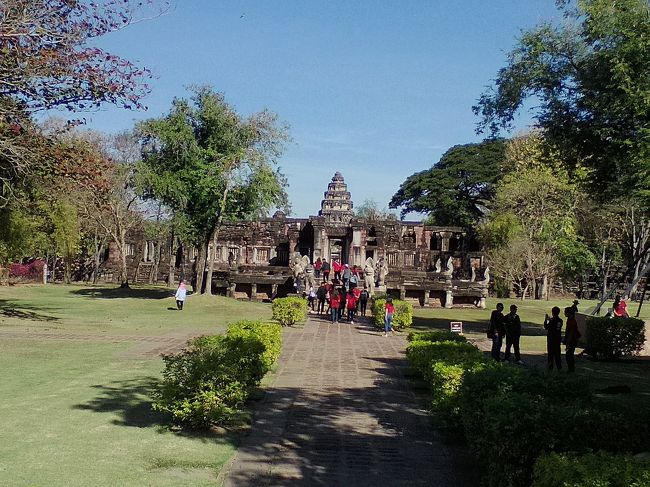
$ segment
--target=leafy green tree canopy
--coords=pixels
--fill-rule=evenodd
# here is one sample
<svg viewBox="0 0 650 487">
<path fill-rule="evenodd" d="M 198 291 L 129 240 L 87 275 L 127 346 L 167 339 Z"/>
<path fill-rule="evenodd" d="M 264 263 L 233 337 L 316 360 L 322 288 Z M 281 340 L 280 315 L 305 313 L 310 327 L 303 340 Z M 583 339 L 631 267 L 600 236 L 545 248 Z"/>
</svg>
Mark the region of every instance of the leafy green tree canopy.
<svg viewBox="0 0 650 487">
<path fill-rule="evenodd" d="M 431 223 L 441 225 L 455 225 L 475 227 L 483 214 L 485 204 L 493 195 L 493 185 L 500 175 L 505 152 L 505 142 L 499 138 L 482 142 L 455 146 L 449 149 L 432 168 L 414 174 L 407 178 L 390 201 L 390 208 L 402 207 L 401 213 L 402 217 L 411 212 L 428 213 Z"/>
<path fill-rule="evenodd" d="M 604 199 L 633 191 L 650 201 L 650 73 L 650 7 L 647 0 L 581 0 L 576 4 L 563 0 L 557 2 L 566 20 L 559 25 L 545 23 L 523 33 L 514 49 L 510 52 L 506 66 L 499 70 L 493 86 L 481 96 L 473 111 L 482 118 L 477 127 L 479 133 L 486 131 L 493 135 L 513 128 L 514 119 L 526 100 L 533 98 L 538 102 L 534 111 L 538 125 L 544 132 L 544 136 L 561 150 L 563 159 L 570 170 L 583 166 L 590 169 L 590 181 Z"/>
</svg>

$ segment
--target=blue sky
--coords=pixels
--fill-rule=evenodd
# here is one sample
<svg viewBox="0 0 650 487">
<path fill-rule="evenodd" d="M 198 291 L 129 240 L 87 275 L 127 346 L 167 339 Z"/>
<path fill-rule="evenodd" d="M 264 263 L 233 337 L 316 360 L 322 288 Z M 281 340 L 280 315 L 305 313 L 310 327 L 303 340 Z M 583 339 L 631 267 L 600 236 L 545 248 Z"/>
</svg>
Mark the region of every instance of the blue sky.
<svg viewBox="0 0 650 487">
<path fill-rule="evenodd" d="M 244 116 L 268 107 L 289 124 L 293 139 L 280 164 L 290 183 L 288 190 L 295 217 L 317 214 L 325 187 L 336 170 L 344 175 L 355 204 L 371 198 L 384 207 L 407 176 L 432 166 L 449 146 L 481 140 L 474 133 L 476 120 L 470 108 L 501 66 L 521 30 L 557 16 L 553 0 L 445 0 L 359 1 L 265 0 L 251 1 L 177 0 L 172 11 L 155 20 L 142 22 L 99 40 L 99 46 L 152 69 L 155 75 L 146 113 L 107 108 L 84 115 L 90 128 L 111 132 L 132 128 L 135 121 L 166 114 L 174 97 L 187 96 L 186 85 L 208 84 L 225 93 L 226 98 Z M 524 116 L 519 124 L 524 129 L 529 119 Z"/>
</svg>

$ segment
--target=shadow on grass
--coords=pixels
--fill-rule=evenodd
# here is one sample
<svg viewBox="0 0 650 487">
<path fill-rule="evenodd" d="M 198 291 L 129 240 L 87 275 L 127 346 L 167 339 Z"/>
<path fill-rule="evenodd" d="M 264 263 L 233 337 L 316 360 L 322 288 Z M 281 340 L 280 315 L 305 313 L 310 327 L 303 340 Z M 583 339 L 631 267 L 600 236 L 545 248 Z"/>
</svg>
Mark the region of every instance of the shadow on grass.
<svg viewBox="0 0 650 487">
<path fill-rule="evenodd" d="M 158 380 L 152 376 L 139 378 L 121 381 L 114 381 L 107 384 L 99 384 L 91 386 L 100 393 L 95 398 L 85 403 L 74 405 L 74 409 L 94 411 L 100 413 L 117 413 L 121 418 L 113 421 L 113 424 L 134 427 L 164 426 L 170 421 L 167 415 L 151 410 L 152 396 Z"/>
<path fill-rule="evenodd" d="M 4 316 L 8 318 L 14 318 L 32 321 L 52 322 L 59 321 L 60 318 L 40 313 L 44 308 L 30 305 L 22 304 L 16 301 L 0 300 L 0 316 Z"/>
<path fill-rule="evenodd" d="M 161 299 L 170 298 L 173 294 L 172 290 L 168 289 L 158 288 L 107 288 L 92 287 L 88 288 L 84 288 L 72 291 L 70 292 L 73 294 L 95 298 L 110 299 L 136 298 L 137 299 Z"/>
</svg>

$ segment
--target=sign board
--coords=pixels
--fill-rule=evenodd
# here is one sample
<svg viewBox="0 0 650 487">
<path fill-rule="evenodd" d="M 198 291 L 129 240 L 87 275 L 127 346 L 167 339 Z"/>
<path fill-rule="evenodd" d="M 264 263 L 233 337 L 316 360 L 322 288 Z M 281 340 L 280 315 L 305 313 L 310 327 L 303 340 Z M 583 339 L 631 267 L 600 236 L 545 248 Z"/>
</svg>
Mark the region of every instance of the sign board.
<svg viewBox="0 0 650 487">
<path fill-rule="evenodd" d="M 463 331 L 462 322 L 450 322 L 450 331 L 453 333 L 457 333 L 462 334 Z"/>
</svg>

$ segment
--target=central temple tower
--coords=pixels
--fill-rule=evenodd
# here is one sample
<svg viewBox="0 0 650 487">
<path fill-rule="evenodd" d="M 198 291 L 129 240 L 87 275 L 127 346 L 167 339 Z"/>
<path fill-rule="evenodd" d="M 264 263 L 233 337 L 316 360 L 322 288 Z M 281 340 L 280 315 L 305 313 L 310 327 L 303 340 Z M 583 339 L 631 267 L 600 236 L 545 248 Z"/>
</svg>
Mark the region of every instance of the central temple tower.
<svg viewBox="0 0 650 487">
<path fill-rule="evenodd" d="M 351 195 L 348 189 L 343 177 L 340 172 L 336 172 L 328 186 L 327 190 L 324 194 L 324 198 L 321 203 L 321 209 L 318 215 L 324 217 L 327 225 L 348 225 L 353 216 L 353 203 L 351 199 Z"/>
</svg>

